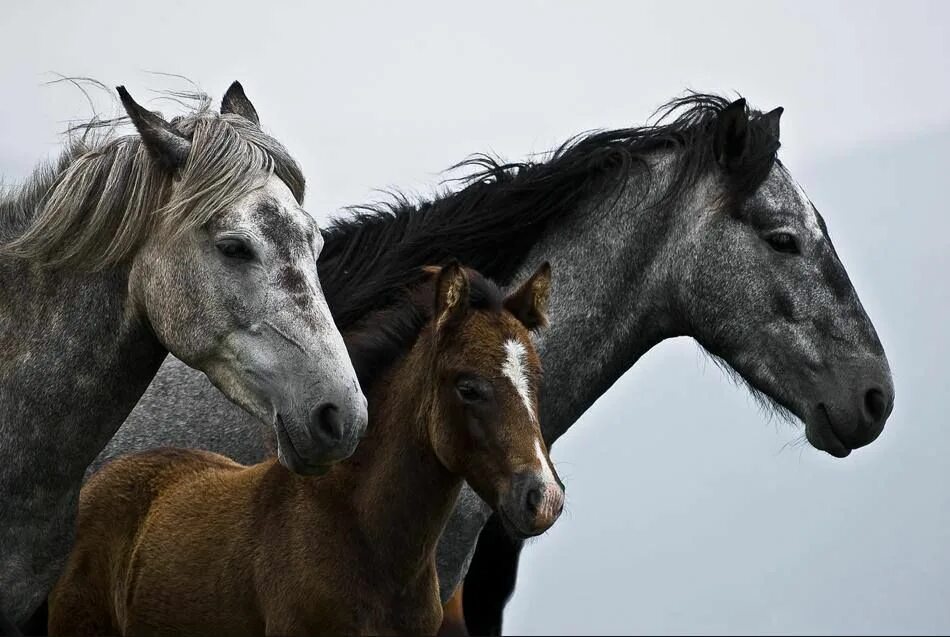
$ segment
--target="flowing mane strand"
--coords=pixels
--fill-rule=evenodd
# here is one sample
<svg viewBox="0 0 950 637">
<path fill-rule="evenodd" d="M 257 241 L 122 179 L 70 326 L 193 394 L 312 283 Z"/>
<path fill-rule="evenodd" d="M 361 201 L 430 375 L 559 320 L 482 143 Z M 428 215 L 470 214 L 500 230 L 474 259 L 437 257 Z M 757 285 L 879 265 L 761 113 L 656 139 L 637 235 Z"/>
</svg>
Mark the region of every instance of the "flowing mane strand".
<svg viewBox="0 0 950 637">
<path fill-rule="evenodd" d="M 89 270 L 99 270 L 120 264 L 131 257 L 150 233 L 157 232 L 173 236 L 200 226 L 241 197 L 259 187 L 270 174 L 276 174 L 290 188 L 298 202 L 302 202 L 305 182 L 300 168 L 280 143 L 240 116 L 213 112 L 207 95 L 175 93 L 176 98 L 187 98 L 199 104 L 194 110 L 171 121 L 172 126 L 193 143 L 186 164 L 175 176 L 155 163 L 138 134 L 115 136 L 115 130 L 126 118 L 105 122 L 97 120 L 70 130 L 84 133 L 70 140 L 58 162 L 39 166 L 25 183 L 0 201 L 0 255 L 25 259 L 53 267 L 66 266 Z"/>
<path fill-rule="evenodd" d="M 696 183 L 716 162 L 713 154 L 717 115 L 731 102 L 716 95 L 689 94 L 658 109 L 656 123 L 642 127 L 584 133 L 567 141 L 541 162 L 503 163 L 486 155 L 477 155 L 452 168 L 473 168 L 462 189 L 418 204 L 395 192 L 391 202 L 352 208 L 353 216 L 334 222 L 325 232 L 326 243 L 320 259 L 321 281 L 338 325 L 344 329 L 366 314 L 397 301 L 398 291 L 418 279 L 418 265 L 443 263 L 453 257 L 502 284 L 508 284 L 548 223 L 557 223 L 573 214 L 581 204 L 597 194 L 607 197 L 619 194 L 630 171 L 639 167 L 646 186 L 652 178 L 646 162 L 648 154 L 668 149 L 681 149 L 658 204 L 670 202 Z M 759 111 L 750 111 L 750 144 L 745 161 L 727 185 L 735 195 L 751 192 L 767 175 L 776 157 L 779 142 L 770 135 Z"/>
</svg>

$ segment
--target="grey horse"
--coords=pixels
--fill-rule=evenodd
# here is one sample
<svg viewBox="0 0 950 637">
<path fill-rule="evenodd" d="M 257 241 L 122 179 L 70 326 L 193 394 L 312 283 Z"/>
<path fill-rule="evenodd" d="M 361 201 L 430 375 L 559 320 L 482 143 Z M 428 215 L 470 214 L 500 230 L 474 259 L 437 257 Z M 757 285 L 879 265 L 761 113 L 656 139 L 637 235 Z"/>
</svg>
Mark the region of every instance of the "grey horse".
<svg viewBox="0 0 950 637">
<path fill-rule="evenodd" d="M 169 352 L 200 372 L 253 419 L 273 427 L 281 461 L 296 472 L 314 473 L 351 453 L 366 427 L 366 402 L 317 280 L 317 261 L 324 239 L 311 217 L 301 207 L 304 181 L 298 166 L 278 142 L 260 130 L 256 112 L 237 82 L 226 93 L 220 115 L 206 106 L 170 122 L 136 104 L 122 86 L 117 91 L 137 134 L 122 137 L 93 126 L 82 139 L 74 139 L 56 164 L 40 167 L 21 188 L 0 200 L 0 555 L 0 612 L 16 623 L 28 617 L 54 583 L 72 543 L 78 496 L 85 470 L 130 413 Z"/>
<path fill-rule="evenodd" d="M 749 109 L 743 99 L 731 102 L 712 95 L 692 94 L 669 103 L 652 126 L 598 132 L 573 138 L 541 163 L 501 164 L 481 155 L 465 163 L 478 169 L 467 186 L 430 202 L 414 204 L 402 199 L 338 221 L 326 231 L 327 244 L 320 263 L 326 293 L 339 327 L 345 328 L 373 309 L 394 301 L 366 282 L 384 276 L 396 289 L 418 266 L 454 257 L 502 282 L 517 280 L 548 259 L 557 273 L 551 296 L 551 328 L 538 343 L 546 374 L 540 404 L 547 442 L 555 442 L 581 414 L 650 348 L 667 338 L 689 335 L 778 413 L 804 421 L 807 440 L 816 448 L 841 458 L 878 437 L 893 407 L 894 391 L 885 352 L 831 243 L 824 220 L 778 158 L 780 109 L 765 113 Z M 166 445 L 205 448 L 251 463 L 268 452 L 269 442 L 254 433 L 254 423 L 218 397 L 202 377 L 171 358 L 98 462 L 139 449 Z M 438 547 L 442 598 L 449 599 L 464 576 L 490 510 L 466 488 Z M 513 583 L 518 547 L 499 567 L 508 580 L 477 594 L 497 596 L 493 609 L 497 617 Z"/>
</svg>

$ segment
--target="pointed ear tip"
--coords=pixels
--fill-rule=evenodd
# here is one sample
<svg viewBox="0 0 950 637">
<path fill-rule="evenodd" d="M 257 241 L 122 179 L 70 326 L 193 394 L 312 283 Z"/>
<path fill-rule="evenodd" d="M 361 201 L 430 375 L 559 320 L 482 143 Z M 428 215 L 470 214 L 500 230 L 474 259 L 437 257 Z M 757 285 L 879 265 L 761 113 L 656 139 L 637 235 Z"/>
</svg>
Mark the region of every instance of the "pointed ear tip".
<svg viewBox="0 0 950 637">
<path fill-rule="evenodd" d="M 545 261 L 538 268 L 532 278 L 539 283 L 547 284 L 551 277 L 551 266 L 549 262 Z"/>
<path fill-rule="evenodd" d="M 141 111 L 144 110 L 134 99 L 124 86 L 118 86 L 116 89 L 119 95 L 120 100 L 127 114 L 134 119 L 141 116 Z"/>
<path fill-rule="evenodd" d="M 238 93 L 243 94 L 244 90 L 242 85 L 239 80 L 234 80 L 229 86 L 226 92 L 226 95 L 233 93 Z"/>
<path fill-rule="evenodd" d="M 468 278 L 462 265 L 457 260 L 453 259 L 441 267 L 438 272 L 439 280 L 448 283 L 454 281 L 456 282 L 460 280 L 467 282 Z"/>
<path fill-rule="evenodd" d="M 719 114 L 725 121 L 736 117 L 748 116 L 748 109 L 746 103 L 745 98 L 739 98 L 730 103 L 721 110 Z"/>
</svg>

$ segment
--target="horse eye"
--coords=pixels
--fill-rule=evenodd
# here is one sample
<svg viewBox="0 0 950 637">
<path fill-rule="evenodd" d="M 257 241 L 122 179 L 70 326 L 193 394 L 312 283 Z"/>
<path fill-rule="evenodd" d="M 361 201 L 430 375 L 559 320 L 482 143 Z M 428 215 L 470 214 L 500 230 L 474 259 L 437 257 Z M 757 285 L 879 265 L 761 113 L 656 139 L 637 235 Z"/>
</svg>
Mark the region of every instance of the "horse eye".
<svg viewBox="0 0 950 637">
<path fill-rule="evenodd" d="M 477 383 L 470 379 L 462 379 L 456 382 L 456 391 L 460 399 L 464 402 L 472 403 L 483 400 L 485 396 L 482 390 Z"/>
<path fill-rule="evenodd" d="M 799 247 L 796 239 L 792 234 L 785 232 L 778 232 L 772 234 L 767 237 L 767 241 L 772 248 L 778 252 L 789 254 L 799 254 Z"/>
<path fill-rule="evenodd" d="M 228 237 L 218 240 L 216 244 L 217 249 L 226 257 L 232 259 L 248 261 L 254 259 L 254 252 L 250 245 L 246 240 L 235 237 Z"/>
</svg>

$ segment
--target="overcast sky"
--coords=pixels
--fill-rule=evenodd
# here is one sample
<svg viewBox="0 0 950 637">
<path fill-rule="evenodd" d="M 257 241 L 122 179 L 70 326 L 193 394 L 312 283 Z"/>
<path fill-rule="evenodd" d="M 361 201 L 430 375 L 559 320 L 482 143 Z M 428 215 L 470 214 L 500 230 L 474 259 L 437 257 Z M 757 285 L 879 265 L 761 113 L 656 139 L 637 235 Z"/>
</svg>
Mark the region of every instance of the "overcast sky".
<svg viewBox="0 0 950 637">
<path fill-rule="evenodd" d="M 841 256 L 889 354 L 896 385 L 896 407 L 881 440 L 841 461 L 794 444 L 801 432 L 784 424 L 770 424 L 743 391 L 733 386 L 684 338 L 655 348 L 588 412 L 552 452 L 568 488 L 568 511 L 554 529 L 526 550 L 506 629 L 511 633 L 856 632 L 950 632 L 950 430 L 944 404 L 947 388 L 950 234 L 945 185 L 950 166 L 950 2 L 737 3 L 617 2 L 324 3 L 302 2 L 82 2 L 5 0 L 0 28 L 0 67 L 4 84 L 0 108 L 0 173 L 7 182 L 22 178 L 37 160 L 56 152 L 63 122 L 90 114 L 79 92 L 64 86 L 43 86 L 55 73 L 90 76 L 111 85 L 123 83 L 145 104 L 152 88 L 182 87 L 145 70 L 185 74 L 217 98 L 234 78 L 242 81 L 264 124 L 301 161 L 308 178 L 308 210 L 323 219 L 344 205 L 374 200 L 377 187 L 429 193 L 443 169 L 474 151 L 494 151 L 514 160 L 548 149 L 581 130 L 642 124 L 655 107 L 688 88 L 717 92 L 739 91 L 761 109 L 784 106 L 782 157 L 822 212 Z"/>
</svg>

